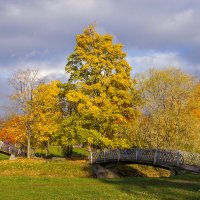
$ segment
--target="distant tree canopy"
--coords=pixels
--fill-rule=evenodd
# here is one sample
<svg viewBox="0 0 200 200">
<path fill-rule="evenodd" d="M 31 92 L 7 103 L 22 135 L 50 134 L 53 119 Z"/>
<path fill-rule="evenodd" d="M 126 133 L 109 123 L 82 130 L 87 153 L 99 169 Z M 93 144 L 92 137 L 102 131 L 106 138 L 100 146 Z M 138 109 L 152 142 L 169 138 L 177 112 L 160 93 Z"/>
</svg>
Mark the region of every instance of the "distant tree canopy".
<svg viewBox="0 0 200 200">
<path fill-rule="evenodd" d="M 174 149 L 197 150 L 199 147 L 200 132 L 199 130 L 197 121 L 192 113 L 192 109 L 191 108 L 197 103 L 192 100 L 194 96 L 194 89 L 197 84 L 197 80 L 193 77 L 183 72 L 179 69 L 173 68 L 168 68 L 160 70 L 153 69 L 137 77 L 138 83 L 138 88 L 141 92 L 141 97 L 143 101 L 142 111 L 143 113 L 139 120 L 140 120 L 137 131 L 134 131 L 138 133 L 134 137 L 137 146 L 150 147 L 156 147 L 170 149 Z M 198 106 L 196 105 L 196 112 Z"/>
</svg>

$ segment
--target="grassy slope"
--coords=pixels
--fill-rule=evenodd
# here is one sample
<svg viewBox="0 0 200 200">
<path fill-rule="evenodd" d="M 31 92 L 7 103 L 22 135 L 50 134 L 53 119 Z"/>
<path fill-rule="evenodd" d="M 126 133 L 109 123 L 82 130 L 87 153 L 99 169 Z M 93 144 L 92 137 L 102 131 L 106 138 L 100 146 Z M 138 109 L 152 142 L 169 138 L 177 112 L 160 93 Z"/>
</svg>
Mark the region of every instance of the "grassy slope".
<svg viewBox="0 0 200 200">
<path fill-rule="evenodd" d="M 6 160 L 0 160 L 0 176 L 18 176 L 25 175 L 23 176 L 46 177 L 62 177 L 66 178 L 81 177 L 91 177 L 91 168 L 87 160 L 73 160 L 57 161 L 53 161 L 50 159 L 18 159 L 10 161 Z M 136 165 L 120 165 L 118 167 L 119 173 L 123 176 L 144 176 L 151 177 L 168 176 L 170 171 L 160 169 L 156 169 L 152 167 L 148 166 Z"/>
<path fill-rule="evenodd" d="M 87 162 L 88 161 L 83 160 L 71 161 L 72 160 L 60 161 L 53 161 L 42 159 L 16 159 L 18 160 L 6 161 L 0 161 L 0 176 L 22 176 L 43 177 L 53 177 L 57 178 L 61 177 L 63 178 L 84 177 L 89 177 L 91 176 L 89 166 Z"/>
</svg>

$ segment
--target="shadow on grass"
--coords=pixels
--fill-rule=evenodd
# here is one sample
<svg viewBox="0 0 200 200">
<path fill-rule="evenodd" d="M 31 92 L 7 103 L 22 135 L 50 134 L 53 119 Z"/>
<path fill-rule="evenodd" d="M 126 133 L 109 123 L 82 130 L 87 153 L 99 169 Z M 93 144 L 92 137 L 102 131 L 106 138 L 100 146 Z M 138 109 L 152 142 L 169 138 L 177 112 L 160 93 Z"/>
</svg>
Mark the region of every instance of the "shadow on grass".
<svg viewBox="0 0 200 200">
<path fill-rule="evenodd" d="M 71 160 L 86 160 L 88 158 L 85 154 L 77 152 L 73 152 L 71 156 L 64 156 L 63 154 L 59 155 L 57 154 L 51 153 L 47 155 L 44 153 L 35 153 L 35 156 L 38 157 L 44 158 L 47 159 L 52 159 L 54 157 L 61 158 L 65 158 Z"/>
<path fill-rule="evenodd" d="M 101 178 L 121 177 L 169 177 L 170 173 L 170 171 L 168 170 L 157 168 L 150 166 L 145 166 L 141 165 L 141 166 L 123 163 L 102 163 L 100 164 L 94 164 L 91 166 L 94 176 L 94 177 Z"/>
<path fill-rule="evenodd" d="M 77 160 L 84 160 L 88 159 L 88 156 L 80 152 L 73 152 L 71 156 L 65 158 L 68 158 L 66 159 Z"/>
<path fill-rule="evenodd" d="M 143 173 L 137 169 L 134 168 L 128 165 L 120 164 L 118 164 L 117 167 L 117 173 L 118 173 L 120 177 L 146 177 L 146 174 Z"/>
<path fill-rule="evenodd" d="M 179 176 L 171 178 L 141 178 L 136 177 L 134 178 L 112 179 L 100 179 L 101 182 L 106 184 L 110 184 L 118 188 L 120 191 L 125 193 L 136 198 L 137 199 L 148 199 L 171 200 L 195 200 L 200 199 L 200 176 L 198 175 L 192 175 L 188 178 L 184 178 L 184 176 Z"/>
</svg>

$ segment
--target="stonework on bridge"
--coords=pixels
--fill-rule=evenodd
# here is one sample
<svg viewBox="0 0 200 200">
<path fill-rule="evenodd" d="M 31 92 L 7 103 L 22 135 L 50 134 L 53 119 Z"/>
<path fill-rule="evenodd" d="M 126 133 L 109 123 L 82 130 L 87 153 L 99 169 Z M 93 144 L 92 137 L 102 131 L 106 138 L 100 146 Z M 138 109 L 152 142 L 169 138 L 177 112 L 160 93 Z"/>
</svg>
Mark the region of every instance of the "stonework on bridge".
<svg viewBox="0 0 200 200">
<path fill-rule="evenodd" d="M 0 141 L 0 153 L 12 156 L 12 157 L 14 156 L 18 156 L 22 154 L 21 150 L 14 145 L 12 144 L 8 144 L 4 142 Z"/>
<path fill-rule="evenodd" d="M 181 151 L 172 151 L 157 149 L 139 149 L 133 148 L 131 149 L 120 149 L 108 150 L 93 152 L 91 152 L 89 160 L 91 165 L 92 164 L 99 164 L 116 163 L 120 162 L 121 163 L 134 163 L 141 164 L 150 165 L 162 168 L 166 168 L 172 170 L 182 170 L 200 173 L 200 154 Z"/>
</svg>

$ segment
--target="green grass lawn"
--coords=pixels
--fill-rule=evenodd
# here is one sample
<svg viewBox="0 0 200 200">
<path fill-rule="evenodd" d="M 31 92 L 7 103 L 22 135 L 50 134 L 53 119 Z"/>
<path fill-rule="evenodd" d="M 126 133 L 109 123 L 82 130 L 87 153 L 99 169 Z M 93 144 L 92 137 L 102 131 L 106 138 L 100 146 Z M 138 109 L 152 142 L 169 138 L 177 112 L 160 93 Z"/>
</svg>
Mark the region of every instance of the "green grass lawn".
<svg viewBox="0 0 200 200">
<path fill-rule="evenodd" d="M 79 199 L 88 200 L 93 199 L 105 200 L 103 199 L 114 200 L 122 199 L 131 200 L 192 200 L 196 200 L 200 199 L 200 176 L 189 176 L 178 176 L 175 178 L 169 178 L 165 179 L 161 178 L 143 178 L 139 177 L 133 178 L 107 179 L 78 178 L 47 178 L 43 177 L 39 178 L 31 177 L 19 176 L 9 177 L 11 176 L 4 177 L 0 177 L 0 199 L 3 200 L 15 200 L 59 200 L 70 199 L 74 200 Z"/>
<path fill-rule="evenodd" d="M 8 160 L 9 158 L 9 156 L 5 155 L 0 153 L 0 160 Z"/>
<path fill-rule="evenodd" d="M 72 159 L 84 159 L 88 157 L 89 156 L 89 152 L 84 148 L 75 147 L 73 148 Z M 50 153 L 48 157 L 64 157 L 62 148 L 58 146 L 50 146 L 50 150 L 49 154 Z M 36 156 L 45 157 L 46 151 L 47 150 L 41 149 L 37 149 L 36 154 Z"/>
<path fill-rule="evenodd" d="M 16 160 L 0 160 L 0 200 L 47 200 L 66 200 L 70 199 L 74 200 L 79 199 L 88 200 L 92 199 L 101 200 L 107 199 L 108 200 L 128 199 L 139 200 L 200 200 L 200 175 L 192 175 L 188 174 L 184 175 L 167 178 L 157 178 L 137 177 L 106 179 L 100 179 L 92 178 L 91 170 L 90 166 L 86 160 L 77 160 L 79 159 L 58 161 L 47 159 L 30 159 L 20 158 Z M 132 174 L 131 167 L 138 171 L 145 176 L 148 175 L 147 172 L 156 176 L 157 170 L 146 166 L 142 167 L 138 165 L 134 166 L 128 166 L 123 166 L 122 170 L 129 174 Z M 4 155 L 0 155 L 0 158 L 7 159 Z"/>
</svg>

